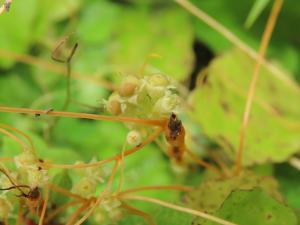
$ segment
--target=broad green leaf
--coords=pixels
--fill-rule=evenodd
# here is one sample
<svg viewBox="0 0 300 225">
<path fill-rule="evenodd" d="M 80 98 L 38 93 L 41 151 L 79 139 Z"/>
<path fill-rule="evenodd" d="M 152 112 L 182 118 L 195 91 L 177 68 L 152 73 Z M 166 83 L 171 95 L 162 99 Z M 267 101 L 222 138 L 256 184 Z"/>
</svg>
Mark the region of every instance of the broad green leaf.
<svg viewBox="0 0 300 225">
<path fill-rule="evenodd" d="M 129 8 L 123 11 L 116 27 L 113 33 L 113 38 L 111 42 L 111 61 L 113 64 L 130 66 L 132 69 L 129 71 L 137 71 L 137 69 L 145 60 L 149 54 L 155 53 L 161 55 L 162 59 L 149 59 L 150 65 L 153 65 L 161 71 L 178 80 L 184 80 L 190 71 L 193 63 L 192 56 L 192 49 L 193 33 L 191 29 L 191 23 L 189 15 L 181 10 L 172 7 L 163 9 L 158 11 L 138 7 L 133 9 Z M 152 72 L 157 72 L 157 69 L 152 68 Z"/>
<path fill-rule="evenodd" d="M 203 132 L 220 144 L 231 158 L 235 160 L 237 147 L 239 140 L 239 133 L 247 95 L 248 88 L 254 67 L 254 61 L 244 54 L 236 50 L 227 53 L 216 58 L 210 65 L 208 69 L 209 76 L 207 84 L 197 88 L 191 96 L 190 102 L 194 107 L 194 111 L 189 114 L 203 127 Z M 295 89 L 282 79 L 274 75 L 263 67 L 260 73 L 260 77 L 258 81 L 249 124 L 247 128 L 243 158 L 243 165 L 250 165 L 256 163 L 263 163 L 267 161 L 280 162 L 284 161 L 299 149 L 300 143 L 300 107 L 298 107 L 299 97 L 299 89 Z"/>
<path fill-rule="evenodd" d="M 282 197 L 278 190 L 278 185 L 276 181 L 272 177 L 264 176 L 258 176 L 250 172 L 244 172 L 239 175 L 231 178 L 223 179 L 208 179 L 200 184 L 199 187 L 196 187 L 195 190 L 187 194 L 187 200 L 189 205 L 194 208 L 211 213 L 215 212 L 223 203 L 225 199 L 229 196 L 232 191 L 237 190 L 250 190 L 256 187 L 260 187 L 272 196 L 278 200 L 282 201 Z"/>
<path fill-rule="evenodd" d="M 263 190 L 255 189 L 250 191 L 236 191 L 232 192 L 230 196 L 226 200 L 221 207 L 215 214 L 217 216 L 234 223 L 244 225 L 277 225 L 281 224 L 290 225 L 297 225 L 297 219 L 293 211 L 289 208 L 283 204 L 281 204 L 272 198 L 267 194 Z M 206 225 L 217 224 L 212 222 L 208 221 L 203 223 Z"/>
<path fill-rule="evenodd" d="M 270 1 L 271 0 L 256 0 L 251 8 L 245 23 L 245 26 L 248 28 L 250 28 L 262 12 L 266 7 Z"/>
<path fill-rule="evenodd" d="M 72 181 L 70 176 L 68 170 L 62 170 L 54 176 L 51 183 L 59 187 L 69 190 L 72 188 Z M 52 191 L 50 195 L 50 200 L 51 204 L 55 204 L 56 207 L 58 207 L 65 203 L 69 200 L 69 197 L 64 195 L 63 194 Z"/>
<path fill-rule="evenodd" d="M 157 209 L 157 213 L 155 217 L 155 219 L 158 225 L 162 224 L 183 225 L 188 225 L 192 224 L 192 223 L 194 216 L 190 214 L 182 212 L 179 212 L 172 209 L 162 207 L 158 207 Z"/>
</svg>

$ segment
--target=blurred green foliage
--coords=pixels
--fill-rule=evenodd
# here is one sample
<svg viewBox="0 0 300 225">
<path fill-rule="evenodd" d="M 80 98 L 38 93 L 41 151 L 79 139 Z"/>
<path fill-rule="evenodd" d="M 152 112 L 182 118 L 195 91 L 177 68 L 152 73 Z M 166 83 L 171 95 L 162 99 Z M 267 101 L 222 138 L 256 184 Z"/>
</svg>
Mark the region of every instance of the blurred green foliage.
<svg viewBox="0 0 300 225">
<path fill-rule="evenodd" d="M 79 42 L 79 48 L 72 61 L 72 70 L 81 75 L 81 79 L 73 75 L 71 83 L 72 99 L 85 104 L 99 107 L 111 92 L 99 84 L 104 81 L 117 83 L 124 74 L 138 73 L 150 53 L 158 53 L 162 58 L 148 59 L 150 65 L 146 68 L 146 73 L 161 72 L 183 83 L 188 81 L 192 73 L 200 62 L 194 51 L 195 43 L 201 43 L 204 49 L 217 57 L 211 61 L 207 70 L 208 80 L 206 85 L 197 87 L 193 92 L 186 91 L 192 108 L 185 104 L 182 110 L 200 132 L 195 143 L 203 150 L 206 146 L 200 140 L 208 140 L 218 145 L 225 153 L 229 161 L 235 159 L 240 124 L 254 61 L 243 53 L 234 49 L 230 43 L 203 22 L 196 19 L 172 1 L 108 0 L 43 0 L 14 0 L 10 12 L 0 15 L 0 105 L 21 107 L 59 110 L 63 104 L 66 90 L 66 78 L 52 69 L 45 69 L 42 63 L 51 64 L 51 68 L 62 66 L 51 61 L 50 55 L 59 41 L 72 33 L 71 37 Z M 264 67 L 261 73 L 248 131 L 244 159 L 244 165 L 262 164 L 279 162 L 284 164 L 276 167 L 276 173 L 269 174 L 272 185 L 264 185 L 261 177 L 251 176 L 246 179 L 210 180 L 199 184 L 191 195 L 196 199 L 192 207 L 203 209 L 221 217 L 242 224 L 246 221 L 257 224 L 296 224 L 293 212 L 283 204 L 273 199 L 280 196 L 299 214 L 300 199 L 298 199 L 300 179 L 299 173 L 285 162 L 300 150 L 300 121 L 299 92 L 289 86 Z M 38 117 L 16 114 L 0 113 L 0 121 L 17 128 L 28 134 L 33 140 L 40 157 L 58 163 L 73 163 L 80 160 L 87 162 L 94 157 L 100 160 L 121 152 L 127 131 L 121 123 L 98 121 L 89 121 L 69 118 L 59 120 L 50 136 L 47 132 L 52 119 L 44 116 Z M 220 22 L 254 49 L 258 49 L 262 33 L 273 1 L 224 1 L 220 0 L 200 1 L 192 0 L 197 6 Z M 198 183 L 204 174 L 199 170 L 192 170 L 187 174 L 178 174 L 173 171 L 168 160 L 157 145 L 151 144 L 138 153 L 125 159 L 125 168 L 124 189 L 147 185 L 188 184 Z M 300 51 L 299 32 L 300 10 L 299 3 L 292 1 L 285 1 L 267 53 L 268 58 L 277 65 L 285 70 L 293 82 L 300 81 Z M 146 203 L 136 203 L 138 207 L 147 211 L 154 217 L 158 224 L 191 224 L 195 218 L 187 214 L 177 212 Z M 12 157 L 20 151 L 19 146 L 9 138 L 0 135 L 0 156 Z M 56 184 L 69 189 L 77 178 L 68 172 L 54 169 L 52 173 Z M 145 194 L 168 201 L 186 204 L 178 193 L 169 191 L 149 191 Z M 104 113 L 103 111 L 72 102 L 68 110 L 93 113 Z M 146 224 L 143 220 L 135 216 L 129 216 L 122 219 L 121 224 Z M 33 56 L 37 65 L 34 66 L 22 63 L 25 56 Z M 51 199 L 60 206 L 67 200 L 59 196 L 52 195 Z M 272 223 L 266 223 L 265 211 L 272 215 Z M 10 52 L 24 55 L 21 57 L 11 56 Z M 248 191 L 258 186 L 268 193 L 256 189 Z M 265 4 L 258 8 L 252 4 Z M 276 180 L 280 181 L 278 191 Z M 244 26 L 247 19 L 249 28 Z"/>
</svg>

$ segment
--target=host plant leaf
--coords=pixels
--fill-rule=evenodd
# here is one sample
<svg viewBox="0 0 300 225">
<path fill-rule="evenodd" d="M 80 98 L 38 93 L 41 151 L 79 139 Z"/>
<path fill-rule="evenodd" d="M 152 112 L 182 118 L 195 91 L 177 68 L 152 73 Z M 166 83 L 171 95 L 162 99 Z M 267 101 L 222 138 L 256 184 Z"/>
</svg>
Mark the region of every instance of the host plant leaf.
<svg viewBox="0 0 300 225">
<path fill-rule="evenodd" d="M 300 144 L 300 120 L 299 93 L 298 89 L 292 87 L 282 79 L 279 78 L 264 68 L 262 68 L 261 74 L 258 83 L 252 109 L 249 125 L 247 129 L 243 159 L 243 165 L 250 165 L 256 163 L 263 163 L 268 161 L 279 162 L 285 161 L 294 153 L 299 150 Z M 225 150 L 232 159 L 235 159 L 239 138 L 239 133 L 249 84 L 254 65 L 254 61 L 244 54 L 236 50 L 227 53 L 216 58 L 210 65 L 208 69 L 208 82 L 204 85 L 197 88 L 195 92 L 191 95 L 191 103 L 194 107 L 194 111 L 189 114 L 202 126 L 204 132 L 211 138 L 215 139 Z"/>
</svg>

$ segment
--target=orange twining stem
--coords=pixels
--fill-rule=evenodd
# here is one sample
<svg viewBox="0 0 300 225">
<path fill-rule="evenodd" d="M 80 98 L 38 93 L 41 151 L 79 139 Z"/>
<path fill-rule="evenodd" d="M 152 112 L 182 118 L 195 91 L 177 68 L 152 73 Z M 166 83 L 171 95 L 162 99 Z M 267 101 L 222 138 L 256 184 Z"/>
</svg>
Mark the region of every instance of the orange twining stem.
<svg viewBox="0 0 300 225">
<path fill-rule="evenodd" d="M 100 166 L 109 162 L 110 162 L 121 159 L 123 153 L 124 157 L 134 153 L 134 152 L 138 151 L 144 147 L 146 145 L 150 143 L 162 133 L 162 128 L 159 128 L 161 129 L 157 129 L 152 135 L 150 135 L 148 139 L 143 142 L 138 146 L 132 148 L 119 154 L 114 156 L 107 159 L 92 163 L 87 163 L 75 164 L 55 164 L 44 162 L 40 163 L 43 168 L 57 168 L 72 169 L 76 169 Z"/>
<path fill-rule="evenodd" d="M 130 205 L 124 202 L 123 202 L 121 206 L 122 208 L 127 210 L 129 213 L 142 217 L 148 224 L 149 225 L 156 225 L 156 223 L 152 217 L 147 213 L 145 213 L 145 212 Z"/>
<path fill-rule="evenodd" d="M 75 225 L 79 225 L 81 224 L 88 219 L 88 217 L 92 215 L 100 203 L 104 198 L 105 196 L 109 191 L 112 185 L 114 178 L 116 172 L 118 167 L 119 162 L 118 159 L 115 163 L 110 176 L 109 178 L 106 186 L 102 193 L 100 194 L 95 202 L 84 216 L 79 220 L 75 223 Z"/>
<path fill-rule="evenodd" d="M 58 117 L 62 117 L 79 118 L 83 119 L 100 120 L 110 121 L 121 122 L 128 122 L 146 125 L 155 126 L 159 126 L 163 127 L 166 122 L 166 119 L 160 119 L 156 120 L 152 119 L 146 119 L 130 117 L 112 116 L 100 115 L 85 113 L 67 112 L 55 111 L 43 110 L 24 108 L 20 108 L 10 107 L 0 106 L 0 112 L 22 113 L 25 114 L 42 115 L 46 115 Z"/>
<path fill-rule="evenodd" d="M 190 151 L 186 148 L 185 139 L 185 130 L 183 125 L 181 121 L 177 118 L 176 114 L 172 113 L 168 121 L 165 126 L 164 132 L 166 139 L 170 145 L 168 148 L 168 155 L 175 160 L 179 164 L 183 162 L 183 157 L 186 152 L 197 164 L 211 170 L 223 176 L 223 175 L 220 170 L 216 167 L 202 160 L 198 159 L 196 155 L 195 155 Z"/>
<path fill-rule="evenodd" d="M 134 192 L 144 191 L 149 190 L 172 190 L 188 192 L 192 191 L 193 189 L 192 187 L 179 185 L 158 185 L 154 186 L 147 186 L 134 188 L 125 190 L 118 193 L 117 194 L 118 196 Z"/>
<path fill-rule="evenodd" d="M 69 208 L 73 206 L 77 205 L 81 203 L 83 203 L 83 201 L 81 200 L 78 200 L 74 201 L 68 202 L 59 207 L 55 209 L 51 212 L 49 214 L 47 217 L 48 218 L 45 218 L 44 222 L 47 224 L 53 219 L 60 213 L 63 212 Z"/>
</svg>

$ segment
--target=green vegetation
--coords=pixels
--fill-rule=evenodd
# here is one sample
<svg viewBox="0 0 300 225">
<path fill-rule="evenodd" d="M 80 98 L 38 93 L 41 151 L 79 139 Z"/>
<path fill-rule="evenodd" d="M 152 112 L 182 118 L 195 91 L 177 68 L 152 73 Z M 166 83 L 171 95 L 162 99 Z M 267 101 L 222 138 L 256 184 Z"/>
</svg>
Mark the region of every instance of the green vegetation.
<svg viewBox="0 0 300 225">
<path fill-rule="evenodd" d="M 36 225 L 69 224 L 171 225 L 230 224 L 252 225 L 256 224 L 297 225 L 300 220 L 300 151 L 300 52 L 299 33 L 300 9 L 295 2 L 278 0 L 232 1 L 213 0 L 209 1 L 183 0 L 168 1 L 160 0 L 42 0 L 7 0 L 0 2 L 0 224 Z"/>
</svg>

